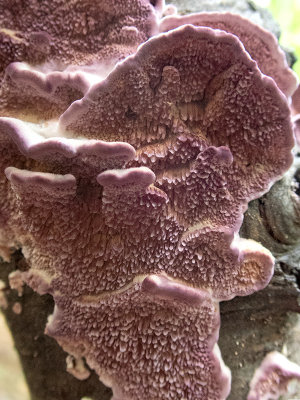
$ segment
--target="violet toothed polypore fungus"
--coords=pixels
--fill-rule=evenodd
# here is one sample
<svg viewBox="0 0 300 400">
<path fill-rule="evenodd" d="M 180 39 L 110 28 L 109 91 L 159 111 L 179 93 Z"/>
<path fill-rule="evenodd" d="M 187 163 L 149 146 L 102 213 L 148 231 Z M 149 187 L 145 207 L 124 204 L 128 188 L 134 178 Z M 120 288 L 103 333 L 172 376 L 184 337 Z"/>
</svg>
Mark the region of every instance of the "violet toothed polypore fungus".
<svg viewBox="0 0 300 400">
<path fill-rule="evenodd" d="M 298 80 L 296 75 L 288 66 L 284 52 L 279 46 L 278 42 L 275 36 L 270 32 L 237 14 L 225 13 L 204 12 L 183 16 L 173 15 L 165 17 L 161 21 L 159 27 L 160 32 L 165 32 L 183 25 L 184 24 L 192 24 L 198 26 L 205 26 L 226 31 L 235 35 L 239 38 L 252 58 L 257 62 L 259 68 L 264 74 L 272 77 L 278 86 L 287 97 L 292 96 L 297 87 Z"/>
<path fill-rule="evenodd" d="M 32 0 L 27 0 L 20 6 L 3 0 L 0 6 L 0 116 L 17 116 L 29 121 L 38 122 L 57 117 L 75 100 L 81 98 L 92 82 L 100 80 L 108 74 L 117 61 L 135 52 L 138 46 L 158 31 L 158 20 L 162 13 L 163 1 L 157 1 L 154 7 L 149 0 L 136 0 L 128 2 L 113 1 L 87 2 L 76 1 L 72 3 L 60 0 L 38 3 Z M 20 85 L 25 86 L 24 93 L 20 96 Z M 85 76 L 81 74 L 81 70 L 86 70 Z"/>
<path fill-rule="evenodd" d="M 300 380 L 300 367 L 296 364 L 288 360 L 285 356 L 278 352 L 274 351 L 266 355 L 261 365 L 255 372 L 254 376 L 250 384 L 250 389 L 247 400 L 278 400 L 280 396 L 288 392 L 288 385 L 293 380 Z"/>
<path fill-rule="evenodd" d="M 84 147 L 87 139 L 45 138 L 50 129 L 2 117 L 0 124 L 3 137 L 15 144 L 23 154 L 44 163 L 47 170 L 60 174 L 72 173 L 77 179 L 75 193 L 82 194 L 65 198 L 56 205 L 58 195 L 64 196 L 63 185 L 58 193 L 53 192 L 49 172 L 25 172 L 13 168 L 6 171 L 20 200 L 15 206 L 21 209 L 26 222 L 28 208 L 32 213 L 30 193 L 34 193 L 35 199 L 42 197 L 41 208 L 36 201 L 37 225 L 42 217 L 45 201 L 54 202 L 48 229 L 54 229 L 64 215 L 70 213 L 85 215 L 84 224 L 95 214 L 99 216 L 95 227 L 98 239 L 93 239 L 95 250 L 91 248 L 90 235 L 73 235 L 80 229 L 78 217 L 70 218 L 70 225 L 64 228 L 64 236 L 71 232 L 74 239 L 81 237 L 83 247 L 90 248 L 88 259 L 84 262 L 69 254 L 74 260 L 65 269 L 63 261 L 58 263 L 62 271 L 55 277 L 53 285 L 65 284 L 67 276 L 82 268 L 86 262 L 95 266 L 83 274 L 79 292 L 116 290 L 131 282 L 136 274 L 159 273 L 164 270 L 168 275 L 200 287 L 212 289 L 216 298 L 225 299 L 255 290 L 257 282 L 242 287 L 233 283 L 242 274 L 244 282 L 246 276 L 243 271 L 249 260 L 258 262 L 257 271 L 263 283 L 267 283 L 271 273 L 272 260 L 266 252 L 264 261 L 256 244 L 246 245 L 234 236 L 240 226 L 242 213 L 248 201 L 268 188 L 279 172 L 287 168 L 291 161 L 290 151 L 292 144 L 288 107 L 271 79 L 262 76 L 234 36 L 206 28 L 187 27 L 153 39 L 142 47 L 136 56 L 129 58 L 117 67 L 103 83 L 98 84 L 81 100 L 73 104 L 62 117 L 60 124 L 68 127 L 67 136 L 87 135 L 91 139 L 90 146 L 97 147 L 96 130 L 101 140 L 114 139 L 113 132 L 119 132 L 120 139 L 130 143 L 112 144 L 110 156 L 94 151 L 94 162 L 83 152 L 75 158 L 74 145 Z M 155 63 L 164 58 L 169 63 L 167 58 L 172 47 L 175 66 L 159 67 L 169 73 L 164 75 L 180 77 L 182 89 L 177 96 L 178 112 L 165 94 L 175 90 L 172 80 L 159 83 L 166 90 L 151 91 L 144 69 L 149 64 L 153 76 L 158 76 L 159 70 Z M 201 60 L 205 51 L 205 63 L 210 61 L 206 47 L 215 46 L 218 67 L 223 77 L 222 82 L 203 75 Z M 204 93 L 204 84 L 211 83 L 205 90 L 205 109 L 195 122 L 192 118 L 180 118 L 180 110 L 193 106 L 199 110 L 201 101 L 196 99 Z M 137 165 L 132 182 L 128 181 L 126 170 L 117 171 L 127 164 Z M 137 148 L 136 158 L 130 162 L 123 152 L 131 144 Z M 140 112 L 134 119 L 127 112 L 140 97 Z M 144 180 L 145 170 L 140 166 L 145 164 L 156 173 L 156 188 L 149 185 L 155 180 L 153 172 Z M 184 47 L 185 56 L 175 55 L 179 36 Z M 48 240 L 42 246 L 49 262 L 55 249 L 47 251 Z M 199 80 L 192 89 L 188 78 L 193 72 Z M 201 50 L 196 64 L 192 64 L 193 54 L 199 45 Z M 236 119 L 235 126 L 226 121 L 225 110 Z M 93 209 L 82 207 L 87 195 L 92 201 Z M 261 114 L 264 121 L 263 127 L 256 126 L 256 117 Z M 237 92 L 231 85 L 235 78 L 241 87 Z M 98 282 L 91 278 L 96 264 Z M 61 252 L 66 252 L 66 243 L 60 240 Z M 96 174 L 105 170 L 97 179 L 104 189 L 97 187 Z M 32 220 L 28 229 L 40 230 Z M 244 258 L 244 247 L 254 248 Z M 160 115 L 161 128 L 157 127 L 156 115 Z M 106 246 L 106 242 L 112 243 L 116 240 L 117 246 Z M 256 146 L 261 141 L 264 145 L 264 151 Z M 118 161 L 119 146 L 124 148 Z M 184 94 L 185 85 L 189 88 L 188 96 Z M 255 143 L 251 139 L 251 135 L 258 135 Z M 65 288 L 76 294 L 77 288 Z M 205 266 L 211 263 L 212 255 L 214 259 L 210 269 Z M 169 137 L 158 137 L 168 131 Z M 132 97 L 126 100 L 125 91 Z M 86 287 L 83 282 L 97 287 Z M 53 175 L 53 182 L 57 180 L 58 175 Z M 103 233 L 103 223 L 108 231 Z M 151 247 L 149 240 L 157 243 Z M 46 200 L 44 192 L 50 193 Z M 41 263 L 37 269 L 44 269 Z"/>
<path fill-rule="evenodd" d="M 25 0 L 19 5 L 5 0 L 0 3 L 0 48 L 1 52 L 0 65 L 0 73 L 12 61 L 24 61 L 34 65 L 50 62 L 50 65 L 61 67 L 73 65 L 90 65 L 96 62 L 113 62 L 135 51 L 138 45 L 157 32 L 157 22 L 162 13 L 163 1 L 157 1 L 155 7 L 150 0 L 133 0 L 129 2 L 117 0 L 96 2 L 76 0 L 72 2 L 60 0 L 37 2 L 33 0 Z"/>
<path fill-rule="evenodd" d="M 84 296 L 73 302 L 63 298 L 57 298 L 57 305 L 52 319 L 48 325 L 46 332 L 57 339 L 62 346 L 76 356 L 84 356 L 91 367 L 95 369 L 102 381 L 113 388 L 114 398 L 121 399 L 196 399 L 224 400 L 230 391 L 230 372 L 222 363 L 216 343 L 218 336 L 219 320 L 218 305 L 206 291 L 199 290 L 174 282 L 163 276 L 152 275 L 147 277 L 138 277 L 127 287 L 117 292 L 96 296 Z M 70 314 L 74 323 L 70 323 Z"/>
<path fill-rule="evenodd" d="M 72 102 L 80 98 L 86 93 L 93 82 L 101 81 L 102 77 L 103 71 L 97 74 L 84 74 L 80 71 L 64 70 L 66 71 L 52 71 L 44 72 L 34 68 L 28 64 L 19 62 L 14 62 L 7 67 L 5 73 L 5 78 L 1 84 L 0 116 L 18 117 L 31 122 L 37 122 L 46 121 L 56 117 L 57 118 L 67 109 Z M 23 93 L 20 97 L 20 85 L 23 89 Z"/>
<path fill-rule="evenodd" d="M 54 112 L 43 120 L 43 105 L 33 119 L 34 102 L 27 113 L 22 104 L 8 117 L 0 117 L 0 135 L 1 169 L 6 173 L 1 178 L 1 225 L 0 248 L 21 246 L 30 268 L 22 277 L 36 292 L 52 294 L 56 305 L 46 329 L 76 360 L 83 357 L 105 383 L 113 388 L 115 400 L 155 399 L 218 400 L 227 398 L 230 387 L 230 373 L 223 363 L 217 345 L 219 325 L 218 301 L 249 294 L 266 286 L 272 276 L 274 260 L 270 252 L 254 241 L 239 238 L 238 233 L 247 203 L 267 191 L 272 183 L 279 179 L 292 162 L 293 135 L 287 100 L 272 79 L 262 74 L 237 37 L 220 30 L 189 25 L 153 37 L 94 83 L 88 71 L 80 67 L 80 82 L 88 82 L 81 90 L 80 100 L 61 101 L 61 86 L 73 87 L 72 75 L 60 73 L 29 71 L 21 64 L 13 64 L 7 69 L 16 88 L 24 79 L 33 93 L 38 93 L 53 105 Z"/>
</svg>

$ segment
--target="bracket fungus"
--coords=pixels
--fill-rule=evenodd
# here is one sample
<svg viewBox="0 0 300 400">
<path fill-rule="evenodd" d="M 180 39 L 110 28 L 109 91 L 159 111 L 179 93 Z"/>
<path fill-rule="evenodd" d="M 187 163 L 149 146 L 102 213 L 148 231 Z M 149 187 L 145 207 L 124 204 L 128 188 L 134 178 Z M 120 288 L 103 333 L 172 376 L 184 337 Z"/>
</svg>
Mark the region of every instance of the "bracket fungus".
<svg viewBox="0 0 300 400">
<path fill-rule="evenodd" d="M 300 367 L 296 364 L 290 361 L 281 353 L 275 351 L 266 355 L 266 356 L 260 366 L 255 372 L 254 376 L 250 384 L 250 389 L 247 400 L 278 400 L 280 396 L 289 392 L 288 387 L 291 381 L 296 380 L 300 381 Z"/>
<path fill-rule="evenodd" d="M 1 67 L 5 68 L 11 61 L 24 61 L 34 65 L 50 62 L 59 66 L 80 65 L 87 66 L 98 61 L 102 63 L 116 61 L 134 51 L 138 45 L 157 32 L 157 22 L 162 13 L 163 1 L 133 0 L 129 2 L 117 0 L 95 2 L 88 0 L 83 1 L 77 0 L 71 2 L 62 0 L 39 2 L 35 0 L 3 0 L 0 5 Z"/>
<path fill-rule="evenodd" d="M 252 58 L 256 61 L 262 73 L 272 77 L 280 89 L 287 97 L 291 97 L 294 93 L 297 87 L 297 76 L 288 66 L 284 52 L 279 46 L 278 42 L 275 36 L 270 32 L 247 19 L 237 14 L 227 13 L 202 12 L 183 16 L 173 15 L 163 18 L 160 23 L 159 28 L 160 32 L 165 32 L 186 24 L 192 24 L 198 26 L 206 26 L 215 29 L 220 29 L 233 34 L 239 38 Z"/>
<path fill-rule="evenodd" d="M 106 384 L 112 387 L 115 400 L 137 400 L 182 399 L 221 400 L 226 398 L 230 389 L 230 372 L 223 364 L 217 344 L 220 321 L 218 303 L 262 289 L 272 277 L 274 260 L 270 252 L 254 241 L 239 238 L 238 232 L 249 201 L 262 195 L 292 164 L 293 133 L 288 101 L 273 79 L 262 73 L 237 36 L 219 29 L 186 25 L 158 35 L 159 21 L 164 9 L 163 2 L 134 1 L 124 2 L 93 2 L 93 10 L 99 6 L 99 25 L 88 28 L 88 23 L 77 33 L 52 28 L 57 16 L 50 2 L 46 11 L 51 16 L 43 28 L 54 44 L 39 66 L 21 51 L 18 57 L 13 58 L 16 30 L 23 30 L 25 41 L 30 36 L 32 19 L 27 11 L 17 24 L 14 19 L 1 34 L 8 40 L 0 42 L 11 56 L 5 79 L 10 80 L 2 97 L 10 100 L 0 102 L 1 197 L 0 202 L 0 248 L 21 247 L 31 269 L 23 273 L 24 281 L 40 294 L 49 293 L 54 297 L 55 309 L 45 329 L 76 361 L 84 358 Z M 129 51 L 118 36 L 125 26 L 142 32 Z M 108 47 L 118 63 L 105 71 Z M 125 6 L 117 26 L 108 16 Z M 59 72 L 47 66 L 52 59 L 65 65 Z M 80 11 L 81 2 L 75 2 L 74 12 L 68 18 Z M 17 105 L 12 101 L 17 92 L 19 97 Z M 4 16 L 12 12 L 7 4 Z M 25 83 L 26 90 L 20 91 L 20 85 Z"/>
<path fill-rule="evenodd" d="M 114 1 L 67 1 L 61 0 L 38 2 L 34 0 L 12 1 L 3 0 L 0 5 L 0 115 L 13 116 L 36 120 L 45 120 L 57 117 L 75 100 L 81 97 L 92 81 L 104 78 L 118 61 L 135 52 L 139 44 L 158 32 L 158 21 L 162 14 L 163 8 L 162 0 L 156 1 L 154 7 L 150 0 Z M 19 96 L 19 88 L 21 84 L 26 87 L 23 96 Z M 82 75 L 80 70 L 85 70 L 86 74 Z"/>
</svg>

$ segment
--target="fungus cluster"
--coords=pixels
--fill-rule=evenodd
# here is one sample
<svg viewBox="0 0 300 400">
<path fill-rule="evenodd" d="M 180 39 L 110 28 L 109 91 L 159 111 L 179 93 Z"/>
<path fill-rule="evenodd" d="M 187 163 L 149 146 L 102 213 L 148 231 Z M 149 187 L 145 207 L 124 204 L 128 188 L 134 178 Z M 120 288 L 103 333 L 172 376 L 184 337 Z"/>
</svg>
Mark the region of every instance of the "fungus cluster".
<svg viewBox="0 0 300 400">
<path fill-rule="evenodd" d="M 138 400 L 180 399 L 223 400 L 230 392 L 230 372 L 224 365 L 217 345 L 220 320 L 218 302 L 247 295 L 266 286 L 272 276 L 274 260 L 270 252 L 254 241 L 239 238 L 238 232 L 249 201 L 262 195 L 292 164 L 293 135 L 288 102 L 297 85 L 297 80 L 287 65 L 275 39 L 271 34 L 234 14 L 199 14 L 186 17 L 167 16 L 163 19 L 164 3 L 145 0 L 99 2 L 79 1 L 54 1 L 41 4 L 33 0 L 25 0 L 13 8 L 8 0 L 1 3 L 0 58 L 1 69 L 0 130 L 1 195 L 0 200 L 0 251 L 7 258 L 8 249 L 21 247 L 30 269 L 22 274 L 25 282 L 40 294 L 50 293 L 55 301 L 55 310 L 45 330 L 74 358 L 69 358 L 69 369 L 74 371 L 73 361 L 84 357 L 103 382 L 112 387 L 115 400 Z"/>
<path fill-rule="evenodd" d="M 260 366 L 255 372 L 254 376 L 250 384 L 250 390 L 246 400 L 277 400 L 288 391 L 288 385 L 293 381 L 300 381 L 300 367 L 296 364 L 290 361 L 281 353 L 275 351 L 270 353 L 265 357 Z"/>
</svg>

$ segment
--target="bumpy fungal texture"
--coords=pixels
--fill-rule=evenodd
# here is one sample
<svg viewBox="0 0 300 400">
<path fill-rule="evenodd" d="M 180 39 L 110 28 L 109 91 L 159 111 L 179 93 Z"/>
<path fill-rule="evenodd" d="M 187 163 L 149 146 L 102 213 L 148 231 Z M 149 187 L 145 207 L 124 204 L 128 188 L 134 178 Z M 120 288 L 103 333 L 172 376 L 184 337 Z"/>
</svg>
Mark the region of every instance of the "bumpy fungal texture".
<svg viewBox="0 0 300 400">
<path fill-rule="evenodd" d="M 230 387 L 230 374 L 228 370 L 221 367 L 215 343 L 218 337 L 219 320 L 217 303 L 213 301 L 209 293 L 172 282 L 165 277 L 155 275 L 137 279 L 126 289 L 112 295 L 96 296 L 87 296 L 71 303 L 66 297 L 56 299 L 56 308 L 53 319 L 47 327 L 47 333 L 54 336 L 63 346 L 76 356 L 84 356 L 99 375 L 102 381 L 113 388 L 114 398 L 123 400 L 138 399 L 142 400 L 155 399 L 199 399 L 222 400 L 227 397 Z M 71 324 L 68 316 L 69 312 L 73 316 Z"/>
<path fill-rule="evenodd" d="M 223 31 L 186 26 L 148 40 L 137 52 L 117 65 L 107 78 L 91 87 L 82 99 L 73 103 L 58 120 L 37 123 L 12 118 L 0 117 L 0 162 L 8 180 L 1 177 L 1 229 L 0 246 L 20 246 L 31 268 L 23 274 L 26 282 L 38 292 L 52 294 L 57 308 L 46 331 L 76 358 L 85 357 L 89 364 L 114 391 L 114 399 L 131 400 L 177 399 L 202 400 L 226 399 L 229 389 L 229 376 L 216 346 L 219 324 L 218 301 L 249 294 L 264 287 L 272 276 L 274 259 L 259 243 L 239 238 L 238 232 L 248 201 L 261 195 L 282 175 L 292 162 L 293 138 L 288 103 L 272 79 L 262 75 L 237 38 Z M 40 82 L 51 80 L 48 74 Z M 22 77 L 23 66 L 19 66 L 19 72 Z"/>
<path fill-rule="evenodd" d="M 83 97 L 93 82 L 101 79 L 101 75 L 91 75 L 85 74 L 80 71 L 55 71 L 43 72 L 25 63 L 16 62 L 10 64 L 6 69 L 6 74 L 1 86 L 0 115 L 2 116 L 17 117 L 32 122 L 43 122 L 54 118 L 58 118 L 69 106 L 74 101 Z M 22 91 L 20 94 L 20 87 L 22 87 Z"/>
<path fill-rule="evenodd" d="M 91 181 L 88 190 L 85 179 L 77 189 L 74 175 L 59 175 L 21 170 L 9 166 L 5 172 L 12 185 L 12 189 L 17 196 L 13 204 L 19 211 L 18 223 L 25 230 L 19 234 L 27 238 L 22 247 L 26 257 L 32 266 L 31 273 L 38 276 L 46 274 L 51 293 L 58 291 L 69 296 L 77 296 L 118 290 L 131 282 L 135 275 L 164 272 L 171 276 L 194 286 L 210 289 L 216 299 L 229 299 L 237 295 L 246 295 L 265 286 L 271 277 L 273 268 L 273 258 L 270 253 L 257 243 L 238 239 L 234 240 L 234 233 L 231 229 L 206 227 L 190 228 L 186 230 L 168 210 L 168 200 L 166 194 L 157 188 L 148 185 L 153 182 L 155 175 L 148 169 L 143 167 L 121 170 L 107 170 L 98 176 L 98 180 L 104 187 L 103 191 Z M 45 220 L 42 226 L 40 220 Z"/>
<path fill-rule="evenodd" d="M 126 143 L 118 142 L 104 142 L 100 140 L 74 140 L 61 137 L 47 137 L 48 127 L 45 134 L 42 129 L 32 129 L 33 125 L 11 118 L 0 118 L 0 135 L 2 167 L 13 165 L 22 168 L 26 168 L 39 171 L 51 171 L 63 173 L 74 173 L 78 176 L 94 177 L 101 171 L 111 167 L 119 168 L 123 166 L 124 162 L 134 157 L 135 153 L 133 147 Z M 15 211 L 16 203 L 15 194 L 8 189 L 5 177 L 1 174 L 1 184 L 3 192 L 0 198 L 1 210 L 0 218 L 1 226 L 0 244 L 3 248 L 1 254 L 5 255 L 6 249 L 18 245 L 10 226 L 15 224 Z M 26 176 L 29 180 L 28 185 L 32 187 L 32 176 L 24 170 L 19 184 L 23 183 Z M 47 174 L 48 179 L 41 182 L 50 185 L 49 193 L 52 193 L 51 179 L 52 175 Z M 41 192 L 41 205 L 47 201 Z M 27 188 L 29 197 L 35 192 Z M 53 175 L 55 183 L 57 176 Z M 65 183 L 62 179 L 61 184 Z M 57 194 L 53 193 L 55 198 Z"/>
<path fill-rule="evenodd" d="M 59 66 L 70 65 L 88 65 L 97 61 L 108 62 L 115 61 L 133 52 L 138 45 L 157 32 L 157 19 L 161 15 L 163 4 L 159 0 L 155 8 L 149 0 L 134 0 L 129 2 L 116 0 L 108 1 L 99 1 L 81 0 L 69 1 L 59 0 L 38 2 L 33 0 L 2 0 L 0 7 L 0 35 L 1 40 L 0 53 L 0 63 L 2 71 L 11 61 L 25 61 L 34 64 L 41 64 L 47 60 Z"/>
<path fill-rule="evenodd" d="M 163 9 L 163 1 L 157 1 L 154 7 L 149 0 L 136 0 L 128 2 L 112 1 L 93 2 L 89 1 L 64 1 L 60 0 L 37 2 L 33 0 L 21 0 L 17 2 L 1 1 L 0 9 L 0 116 L 18 117 L 32 122 L 39 122 L 58 117 L 74 101 L 81 98 L 93 82 L 103 79 L 111 70 L 117 61 L 135 52 L 138 46 L 158 31 L 158 21 Z M 88 73 L 82 74 L 80 68 Z"/>
<path fill-rule="evenodd" d="M 241 41 L 250 55 L 257 63 L 261 71 L 265 74 L 273 78 L 278 86 L 287 97 L 291 97 L 297 87 L 298 81 L 296 74 L 288 66 L 284 52 L 281 49 L 275 36 L 270 32 L 237 14 L 227 13 L 207 13 L 203 12 L 184 16 L 171 15 L 161 19 L 159 28 L 160 32 L 166 32 L 170 30 L 186 24 L 191 24 L 197 26 L 206 26 L 215 29 L 220 29 L 237 36 Z"/>
<path fill-rule="evenodd" d="M 124 140 L 137 148 L 137 159 L 134 165 L 145 165 L 152 169 L 157 176 L 158 186 L 164 190 L 176 208 L 176 201 L 180 205 L 176 190 L 181 193 L 180 186 L 197 186 L 198 194 L 209 197 L 198 203 L 195 199 L 194 208 L 201 214 L 202 205 L 211 201 L 210 192 L 217 196 L 217 190 L 210 187 L 200 189 L 198 180 L 204 179 L 203 185 L 209 184 L 221 186 L 223 201 L 219 201 L 216 218 L 220 218 L 223 225 L 234 225 L 241 214 L 241 202 L 247 201 L 268 189 L 271 177 L 280 175 L 291 165 L 292 157 L 290 150 L 293 145 L 288 105 L 271 79 L 261 75 L 254 61 L 250 59 L 238 39 L 232 35 L 210 29 L 186 26 L 150 40 L 140 48 L 138 53 L 117 66 L 105 81 L 94 86 L 82 100 L 74 102 L 60 119 L 60 127 L 70 134 L 92 138 L 99 137 L 103 140 Z M 196 222 L 190 206 L 182 217 L 185 223 L 192 219 Z M 197 171 L 205 161 L 211 165 L 203 171 Z M 226 146 L 228 149 L 214 151 L 210 146 Z M 225 208 L 230 204 L 230 211 Z M 236 209 L 236 200 L 239 204 Z"/>
<path fill-rule="evenodd" d="M 300 380 L 300 367 L 296 364 L 290 361 L 282 354 L 274 351 L 266 356 L 260 366 L 255 372 L 254 376 L 250 384 L 250 391 L 246 400 L 278 400 L 281 395 L 288 393 L 288 385 L 293 379 Z"/>
</svg>

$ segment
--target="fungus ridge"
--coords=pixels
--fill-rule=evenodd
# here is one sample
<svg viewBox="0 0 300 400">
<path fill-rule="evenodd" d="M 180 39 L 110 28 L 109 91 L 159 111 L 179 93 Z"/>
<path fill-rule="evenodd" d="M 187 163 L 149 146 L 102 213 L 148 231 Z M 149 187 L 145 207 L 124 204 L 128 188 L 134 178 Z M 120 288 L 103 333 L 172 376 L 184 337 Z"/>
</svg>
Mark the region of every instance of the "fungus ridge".
<svg viewBox="0 0 300 400">
<path fill-rule="evenodd" d="M 218 301 L 230 299 L 236 295 L 246 295 L 264 287 L 272 276 L 274 259 L 271 254 L 257 243 L 239 238 L 237 233 L 248 201 L 261 195 L 290 166 L 293 141 L 287 101 L 271 79 L 263 76 L 236 37 L 221 31 L 186 26 L 150 40 L 115 68 L 104 81 L 93 86 L 82 99 L 73 103 L 56 124 L 47 127 L 6 118 L 0 119 L 2 153 L 8 149 L 10 153 L 1 160 L 10 184 L 2 182 L 5 199 L 1 213 L 6 231 L 19 240 L 31 268 L 24 277 L 37 292 L 53 294 L 57 309 L 46 330 L 77 358 L 84 356 L 105 382 L 114 388 L 114 398 L 140 399 L 140 388 L 144 387 L 145 399 L 176 398 L 174 388 L 189 400 L 199 397 L 205 399 L 225 399 L 229 389 L 229 378 L 216 346 L 219 324 Z M 158 359 L 159 345 L 153 350 L 152 342 L 156 336 L 163 337 L 167 331 L 168 355 Z M 185 352 L 178 337 L 181 331 L 180 326 L 190 327 L 184 343 L 192 352 Z M 173 371 L 160 374 L 171 356 Z M 154 328 L 147 329 L 149 321 L 154 321 Z M 136 347 L 135 338 L 141 339 L 142 344 Z M 155 319 L 158 314 L 163 316 L 158 324 Z M 126 328 L 130 333 L 124 342 Z M 134 373 L 134 364 L 140 373 Z"/>
</svg>

